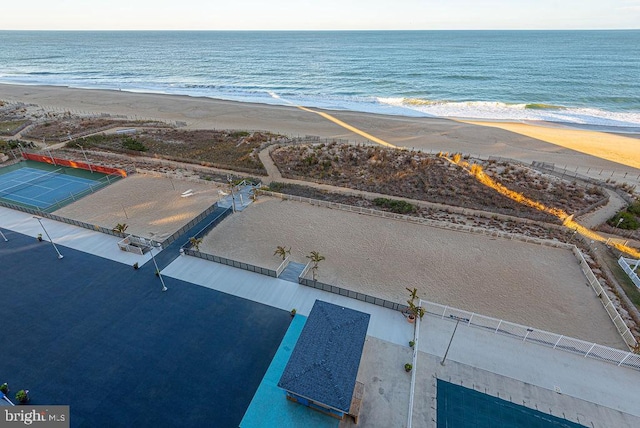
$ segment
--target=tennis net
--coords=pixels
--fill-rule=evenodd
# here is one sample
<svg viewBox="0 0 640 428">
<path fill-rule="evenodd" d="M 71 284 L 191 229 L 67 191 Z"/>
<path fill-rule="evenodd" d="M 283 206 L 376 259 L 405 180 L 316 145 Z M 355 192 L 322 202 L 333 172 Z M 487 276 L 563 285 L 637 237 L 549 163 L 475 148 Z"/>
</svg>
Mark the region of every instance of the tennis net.
<svg viewBox="0 0 640 428">
<path fill-rule="evenodd" d="M 59 169 L 43 174 L 35 178 L 9 187 L 4 189 L 0 189 L 0 196 L 6 196 L 14 193 L 18 191 L 34 185 L 38 183 L 43 182 L 51 178 L 56 175 L 62 174 L 63 168 L 59 168 Z"/>
</svg>

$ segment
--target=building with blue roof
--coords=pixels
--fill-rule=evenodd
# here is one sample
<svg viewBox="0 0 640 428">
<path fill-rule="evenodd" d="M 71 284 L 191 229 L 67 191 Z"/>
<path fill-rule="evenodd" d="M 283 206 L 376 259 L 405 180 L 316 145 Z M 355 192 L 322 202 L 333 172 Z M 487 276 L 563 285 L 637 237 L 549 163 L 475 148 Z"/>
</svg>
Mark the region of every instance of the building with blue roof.
<svg viewBox="0 0 640 428">
<path fill-rule="evenodd" d="M 289 360 L 281 377 L 278 386 L 286 391 L 287 399 L 310 407 L 340 419 L 349 414 L 356 387 L 356 380 L 370 318 L 369 314 L 321 301 L 316 300 Z"/>
</svg>

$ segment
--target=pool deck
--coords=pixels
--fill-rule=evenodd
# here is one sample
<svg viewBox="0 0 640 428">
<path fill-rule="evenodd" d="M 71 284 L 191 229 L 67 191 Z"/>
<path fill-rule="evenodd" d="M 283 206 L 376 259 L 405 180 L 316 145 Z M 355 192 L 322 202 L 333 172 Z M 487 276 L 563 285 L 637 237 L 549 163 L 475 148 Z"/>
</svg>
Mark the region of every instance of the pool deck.
<svg viewBox="0 0 640 428">
<path fill-rule="evenodd" d="M 435 377 L 465 385 L 469 383 L 494 395 L 507 389 L 514 402 L 524 401 L 532 407 L 546 408 L 554 414 L 564 414 L 566 419 L 597 427 L 611 427 L 640 426 L 640 408 L 637 404 L 640 393 L 640 372 L 491 333 L 463 325 L 459 326 L 444 366 L 439 364 L 451 337 L 455 322 L 426 315 L 421 326 L 413 420 L 415 426 L 436 427 L 433 399 L 435 395 Z M 204 287 L 287 311 L 295 307 L 299 315 L 308 315 L 316 298 L 371 314 L 368 334 L 373 340 L 404 351 L 413 336 L 413 328 L 398 312 L 286 281 L 187 256 L 179 256 L 161 272 L 167 278 Z M 384 427 L 382 412 L 390 394 L 408 398 L 410 385 L 402 368 L 404 361 L 396 368 L 386 362 L 376 360 L 374 352 L 362 360 L 361 371 L 366 387 L 360 426 Z M 139 256 L 119 251 L 115 237 L 44 219 L 45 226 L 63 254 L 67 247 L 130 265 L 137 261 L 142 265 L 150 256 Z M 8 229 L 33 237 L 42 232 L 39 224 L 30 215 L 0 207 L 0 227 L 9 237 Z M 385 388 L 374 389 L 375 378 L 396 378 Z M 159 286 L 149 295 L 160 294 L 171 300 L 172 289 L 169 284 L 169 291 L 162 293 Z M 394 407 L 393 412 L 408 415 L 408 409 Z M 51 259 L 55 259 L 54 249 L 49 247 Z M 0 240 L 0 246 L 8 244 Z M 556 387 L 562 392 L 554 392 Z M 578 402 L 583 405 L 573 407 Z"/>
<path fill-rule="evenodd" d="M 269 428 L 292 427 L 336 428 L 340 425 L 338 420 L 285 399 L 285 392 L 277 385 L 290 357 L 303 328 L 306 322 L 307 317 L 296 315 L 283 339 L 281 344 L 250 405 L 241 423 L 239 428 Z"/>
</svg>

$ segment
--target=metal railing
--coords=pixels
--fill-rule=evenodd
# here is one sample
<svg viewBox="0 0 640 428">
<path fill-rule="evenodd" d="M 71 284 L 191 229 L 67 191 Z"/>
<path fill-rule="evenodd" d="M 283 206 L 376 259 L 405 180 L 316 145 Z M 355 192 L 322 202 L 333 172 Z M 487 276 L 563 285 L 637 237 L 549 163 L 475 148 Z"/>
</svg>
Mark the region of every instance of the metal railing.
<svg viewBox="0 0 640 428">
<path fill-rule="evenodd" d="M 304 278 L 303 276 L 306 272 L 304 271 L 298 279 L 299 284 L 347 297 L 386 308 L 399 311 L 404 312 L 409 308 L 405 305 L 401 304 L 384 299 L 368 295 L 368 294 L 357 292 L 311 279 Z"/>
<path fill-rule="evenodd" d="M 204 237 L 207 233 L 234 211 L 229 207 L 224 210 L 196 233 L 192 238 L 200 239 Z M 218 207 L 217 202 L 210 207 L 182 228 L 181 229 L 182 233 L 179 230 L 175 235 L 180 233 L 180 235 L 185 231 L 191 228 L 201 221 Z M 181 249 L 186 250 L 191 249 L 192 245 L 191 241 L 187 240 L 181 247 Z"/>
<path fill-rule="evenodd" d="M 219 207 L 216 202 L 200 214 L 162 242 L 163 248 L 175 241 L 187 231 L 191 229 L 210 214 Z M 223 212 L 219 215 L 223 216 L 220 221 L 225 217 L 230 214 L 229 209 L 228 209 Z M 216 221 L 217 217 L 212 221 Z M 183 244 L 182 248 L 183 247 L 187 244 Z M 202 237 L 200 236 L 194 236 L 197 237 Z"/>
<path fill-rule="evenodd" d="M 595 275 L 579 250 L 574 246 L 573 251 L 574 255 L 578 259 L 580 267 L 590 285 L 600 299 L 607 313 L 614 324 L 617 330 L 627 345 L 631 348 L 637 347 L 638 343 L 608 295 L 605 291 L 602 285 Z"/>
<path fill-rule="evenodd" d="M 183 253 L 187 255 L 226 265 L 245 270 L 269 276 L 277 279 L 277 274 L 275 270 L 261 267 L 247 263 L 234 260 L 223 257 L 192 250 L 189 248 L 184 248 Z"/>
<path fill-rule="evenodd" d="M 12 204 L 2 200 L 0 200 L 0 206 L 34 215 L 75 226 L 102 233 L 121 238 L 124 238 L 128 236 L 134 236 L 135 238 L 144 239 L 136 236 L 119 232 L 100 226 L 52 214 L 41 210 Z M 147 240 L 155 245 L 159 245 L 162 243 L 152 240 Z"/>
<path fill-rule="evenodd" d="M 276 276 L 279 277 L 286 268 L 288 265 L 290 261 L 290 257 L 286 257 L 286 258 L 280 265 L 276 270 Z"/>
<path fill-rule="evenodd" d="M 504 335 L 520 339 L 524 342 L 529 342 L 577 354 L 587 358 L 595 359 L 631 369 L 640 370 L 640 355 L 631 352 L 608 347 L 577 339 L 493 318 L 435 303 L 421 300 L 420 304 L 426 314 L 454 321 L 462 320 L 465 324 L 498 334 Z"/>
<path fill-rule="evenodd" d="M 619 257 L 618 263 L 629 277 L 636 286 L 636 287 L 640 288 L 640 279 L 635 271 L 639 265 L 640 260 L 628 259 L 623 258 L 625 257 Z M 630 264 L 633 263 L 635 267 L 633 269 Z"/>
</svg>

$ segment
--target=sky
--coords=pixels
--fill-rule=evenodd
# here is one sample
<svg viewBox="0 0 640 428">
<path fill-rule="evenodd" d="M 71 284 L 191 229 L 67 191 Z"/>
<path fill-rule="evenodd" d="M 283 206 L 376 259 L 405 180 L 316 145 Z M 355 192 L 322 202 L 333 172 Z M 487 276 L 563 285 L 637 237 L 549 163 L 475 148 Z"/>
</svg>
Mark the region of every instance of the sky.
<svg viewBox="0 0 640 428">
<path fill-rule="evenodd" d="M 8 0 L 2 7 L 0 18 L 0 30 L 400 30 L 485 29 L 640 29 L 640 0 L 324 0 L 106 0 L 34 0 L 26 1 Z"/>
</svg>

